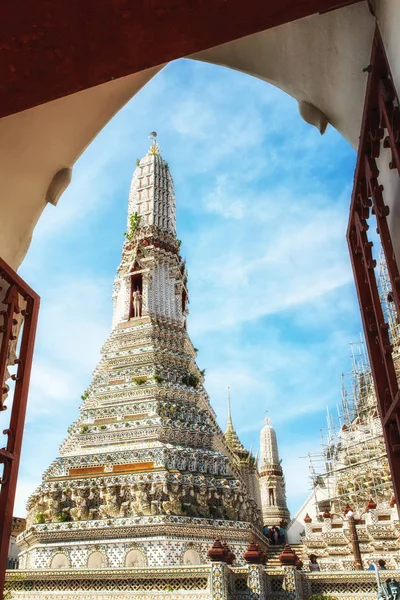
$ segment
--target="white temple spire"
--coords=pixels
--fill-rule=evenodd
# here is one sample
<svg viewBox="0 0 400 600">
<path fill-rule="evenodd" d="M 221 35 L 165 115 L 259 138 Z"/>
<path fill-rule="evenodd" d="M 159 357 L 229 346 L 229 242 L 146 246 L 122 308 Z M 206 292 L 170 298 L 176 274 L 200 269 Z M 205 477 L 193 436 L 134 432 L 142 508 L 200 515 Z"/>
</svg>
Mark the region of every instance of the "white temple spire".
<svg viewBox="0 0 400 600">
<path fill-rule="evenodd" d="M 262 535 L 257 466 L 232 429 L 230 446 L 216 434 L 219 430 L 186 327 L 188 294 L 186 268 L 175 233 L 173 188 L 168 166 L 161 156 L 153 134 L 149 153 L 138 162 L 131 188 L 128 225 L 114 287 L 114 321 L 112 330 L 101 351 L 101 358 L 94 371 L 93 381 L 83 396 L 79 417 L 69 429 L 57 458 L 45 472 L 42 482 L 29 500 L 26 534 L 22 538 L 21 568 L 38 570 L 75 568 L 110 569 L 145 566 L 178 569 L 184 564 L 202 564 L 216 536 L 230 541 L 241 561 L 247 546 L 249 531 L 266 550 L 265 540 Z"/>
<path fill-rule="evenodd" d="M 276 434 L 268 414 L 266 414 L 265 423 L 260 435 L 260 480 L 261 496 L 263 519 L 265 525 L 278 525 L 282 521 L 288 522 L 290 517 L 286 501 L 285 482 L 278 450 L 278 446 Z"/>
<path fill-rule="evenodd" d="M 186 321 L 188 298 L 186 269 L 180 253 L 180 244 L 176 236 L 175 198 L 172 177 L 167 163 L 161 155 L 161 149 L 156 141 L 157 133 L 153 131 L 149 136 L 152 141 L 147 154 L 141 159 L 137 161 L 130 188 L 126 232 L 121 261 L 115 281 L 113 298 L 114 302 L 113 329 L 131 319 L 147 316 L 166 317 L 182 324 Z"/>
<path fill-rule="evenodd" d="M 161 149 L 156 140 L 157 136 L 157 132 L 154 131 L 149 134 L 149 138 L 153 141 L 148 152 L 148 155 L 160 156 L 161 154 Z"/>
<path fill-rule="evenodd" d="M 156 140 L 157 132 L 152 132 L 149 136 L 152 141 L 147 154 L 141 159 L 137 161 L 137 167 L 134 172 L 130 188 L 127 225 L 129 229 L 131 215 L 137 214 L 140 219 L 139 227 L 154 226 L 161 230 L 176 236 L 176 216 L 174 186 L 168 164 L 161 155 L 161 149 Z"/>
<path fill-rule="evenodd" d="M 230 387 L 227 388 L 228 392 L 228 410 L 227 425 L 227 429 L 231 428 L 232 430 L 233 428 L 233 424 L 231 414 L 231 406 L 230 391 Z"/>
</svg>

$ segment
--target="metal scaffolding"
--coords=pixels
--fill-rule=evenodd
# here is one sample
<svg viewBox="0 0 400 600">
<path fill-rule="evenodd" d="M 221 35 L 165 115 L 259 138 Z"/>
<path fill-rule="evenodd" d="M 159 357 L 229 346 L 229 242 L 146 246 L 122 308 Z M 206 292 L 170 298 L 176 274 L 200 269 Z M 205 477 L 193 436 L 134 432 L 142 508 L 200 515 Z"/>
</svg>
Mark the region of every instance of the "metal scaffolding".
<svg viewBox="0 0 400 600">
<path fill-rule="evenodd" d="M 323 489 L 326 500 L 320 501 L 315 494 L 319 512 L 328 506 L 332 512 L 343 514 L 345 506 L 349 504 L 355 513 L 361 515 L 371 497 L 380 507 L 388 506 L 393 499 L 393 489 L 381 421 L 378 414 L 377 401 L 369 362 L 364 340 L 361 336 L 359 341 L 350 344 L 350 351 L 352 366 L 350 373 L 342 374 L 341 400 L 335 411 L 327 410 L 327 427 L 321 431 L 321 452 L 308 455 L 313 489 Z M 379 259 L 379 289 L 384 312 L 390 328 L 390 339 L 393 346 L 393 360 L 398 376 L 400 369 L 400 327 L 397 321 L 390 293 L 390 284 L 383 253 Z"/>
</svg>

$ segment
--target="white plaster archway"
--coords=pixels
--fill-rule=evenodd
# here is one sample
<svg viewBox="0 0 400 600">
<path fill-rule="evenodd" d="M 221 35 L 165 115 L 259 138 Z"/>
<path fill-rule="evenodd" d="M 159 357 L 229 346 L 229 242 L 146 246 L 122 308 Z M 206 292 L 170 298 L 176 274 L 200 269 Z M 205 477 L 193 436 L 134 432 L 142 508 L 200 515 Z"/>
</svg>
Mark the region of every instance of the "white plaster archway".
<svg viewBox="0 0 400 600">
<path fill-rule="evenodd" d="M 87 563 L 87 567 L 90 569 L 99 569 L 104 568 L 107 566 L 105 557 L 102 553 L 98 551 L 94 551 L 89 555 Z"/>
<path fill-rule="evenodd" d="M 146 559 L 144 555 L 141 551 L 137 549 L 133 549 L 128 552 L 125 559 L 125 566 L 128 567 L 135 568 L 139 568 L 145 566 L 146 566 Z"/>
<path fill-rule="evenodd" d="M 69 568 L 69 560 L 66 554 L 59 552 L 52 557 L 50 568 L 53 569 L 65 569 Z"/>
<path fill-rule="evenodd" d="M 199 554 L 196 550 L 192 549 L 189 549 L 184 553 L 183 558 L 183 564 L 186 565 L 199 565 L 203 563 Z"/>
<path fill-rule="evenodd" d="M 226 66 L 249 74 L 270 82 L 288 93 L 298 100 L 303 118 L 323 130 L 324 119 L 340 131 L 353 146 L 357 146 L 367 74 L 362 71 L 368 66 L 375 20 L 368 10 L 366 1 L 308 17 L 227 43 L 193 55 L 189 58 Z M 0 174 L 3 208 L 0 224 L 0 254 L 14 269 L 18 268 L 29 246 L 32 233 L 47 202 L 56 202 L 70 177 L 54 177 L 61 172 L 66 174 L 87 146 L 118 110 L 150 80 L 164 65 L 156 67 L 85 90 L 10 116 L 0 120 Z M 400 42 L 397 29 L 400 7 L 398 0 L 375 0 L 377 18 L 396 85 L 400 90 Z M 392 239 L 400 227 L 400 216 L 390 222 Z"/>
</svg>

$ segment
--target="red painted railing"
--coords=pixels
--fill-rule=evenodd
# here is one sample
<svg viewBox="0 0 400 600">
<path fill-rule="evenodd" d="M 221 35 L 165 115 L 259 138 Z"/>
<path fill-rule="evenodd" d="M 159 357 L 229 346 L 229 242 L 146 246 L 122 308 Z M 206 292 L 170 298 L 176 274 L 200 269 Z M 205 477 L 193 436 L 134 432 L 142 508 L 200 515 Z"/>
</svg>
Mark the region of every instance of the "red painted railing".
<svg viewBox="0 0 400 600">
<path fill-rule="evenodd" d="M 379 178 L 380 174 L 376 160 L 382 155 L 382 149 L 391 149 L 391 159 L 387 167 L 400 177 L 400 114 L 399 105 L 379 31 L 375 33 L 370 64 L 365 71 L 369 72 L 350 213 L 347 237 L 370 361 L 383 428 L 397 506 L 400 507 L 400 399 L 399 388 L 392 355 L 393 351 L 389 333 L 389 326 L 385 319 L 380 299 L 375 271 L 376 263 L 372 254 L 372 243 L 368 238 L 368 220 L 371 214 L 375 215 L 377 229 L 384 253 L 391 286 L 389 300 L 394 303 L 397 316 L 400 322 L 400 276 L 388 224 L 389 208 L 385 202 L 385 190 Z"/>
<path fill-rule="evenodd" d="M 33 353 L 40 299 L 38 295 L 0 258 L 0 380 L 1 384 L 0 407 L 0 414 L 10 414 L 9 423 L 3 433 L 6 437 L 4 447 L 0 448 L 0 463 L 2 470 L 0 477 L 0 597 L 3 597 L 4 582 L 12 523 L 13 512 L 24 426 Z M 8 404 L 10 411 L 5 413 Z"/>
</svg>

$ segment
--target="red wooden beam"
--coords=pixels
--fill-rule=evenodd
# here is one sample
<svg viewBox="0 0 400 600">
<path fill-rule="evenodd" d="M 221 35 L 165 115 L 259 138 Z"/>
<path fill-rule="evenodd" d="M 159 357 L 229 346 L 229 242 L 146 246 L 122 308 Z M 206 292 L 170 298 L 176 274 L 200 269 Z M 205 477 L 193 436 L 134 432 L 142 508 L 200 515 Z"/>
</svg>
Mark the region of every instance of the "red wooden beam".
<svg viewBox="0 0 400 600">
<path fill-rule="evenodd" d="M 400 275 L 387 220 L 389 208 L 385 201 L 385 190 L 379 178 L 379 171 L 376 160 L 380 155 L 382 147 L 391 148 L 391 160 L 388 167 L 397 170 L 400 177 L 400 149 L 397 141 L 400 137 L 400 113 L 398 100 L 378 28 L 376 28 L 371 57 L 352 198 L 347 237 L 372 373 L 387 452 L 397 506 L 400 506 L 400 395 L 398 378 L 393 359 L 393 348 L 390 337 L 389 324 L 386 322 L 380 299 L 375 271 L 376 263 L 372 255 L 372 244 L 367 235 L 369 227 L 368 222 L 371 212 L 375 215 L 377 229 L 381 242 L 391 286 L 390 299 L 393 303 L 398 320 L 400 317 Z"/>
<path fill-rule="evenodd" d="M 63 2 L 56 0 L 20 0 L 3 5 L 0 23 L 0 117 L 5 116 L 67 95 L 118 78 L 239 38 L 323 11 L 333 10 L 346 4 L 354 4 L 357 0 L 218 0 L 70 0 Z"/>
<path fill-rule="evenodd" d="M 22 316 L 22 327 L 20 335 L 20 345 L 15 346 L 17 373 L 11 377 L 15 382 L 13 394 L 7 401 L 11 408 L 9 426 L 2 432 L 6 437 L 6 445 L 0 449 L 0 462 L 3 470 L 0 480 L 0 597 L 3 597 L 5 575 L 12 524 L 14 503 L 22 444 L 33 354 L 40 299 L 38 295 L 0 258 L 0 279 L 6 288 L 6 294 L 1 306 L 0 319 L 0 415 L 8 408 L 2 400 L 2 396 L 8 392 L 7 377 L 7 367 L 10 361 L 10 346 L 17 341 L 18 333 L 18 321 Z"/>
</svg>

